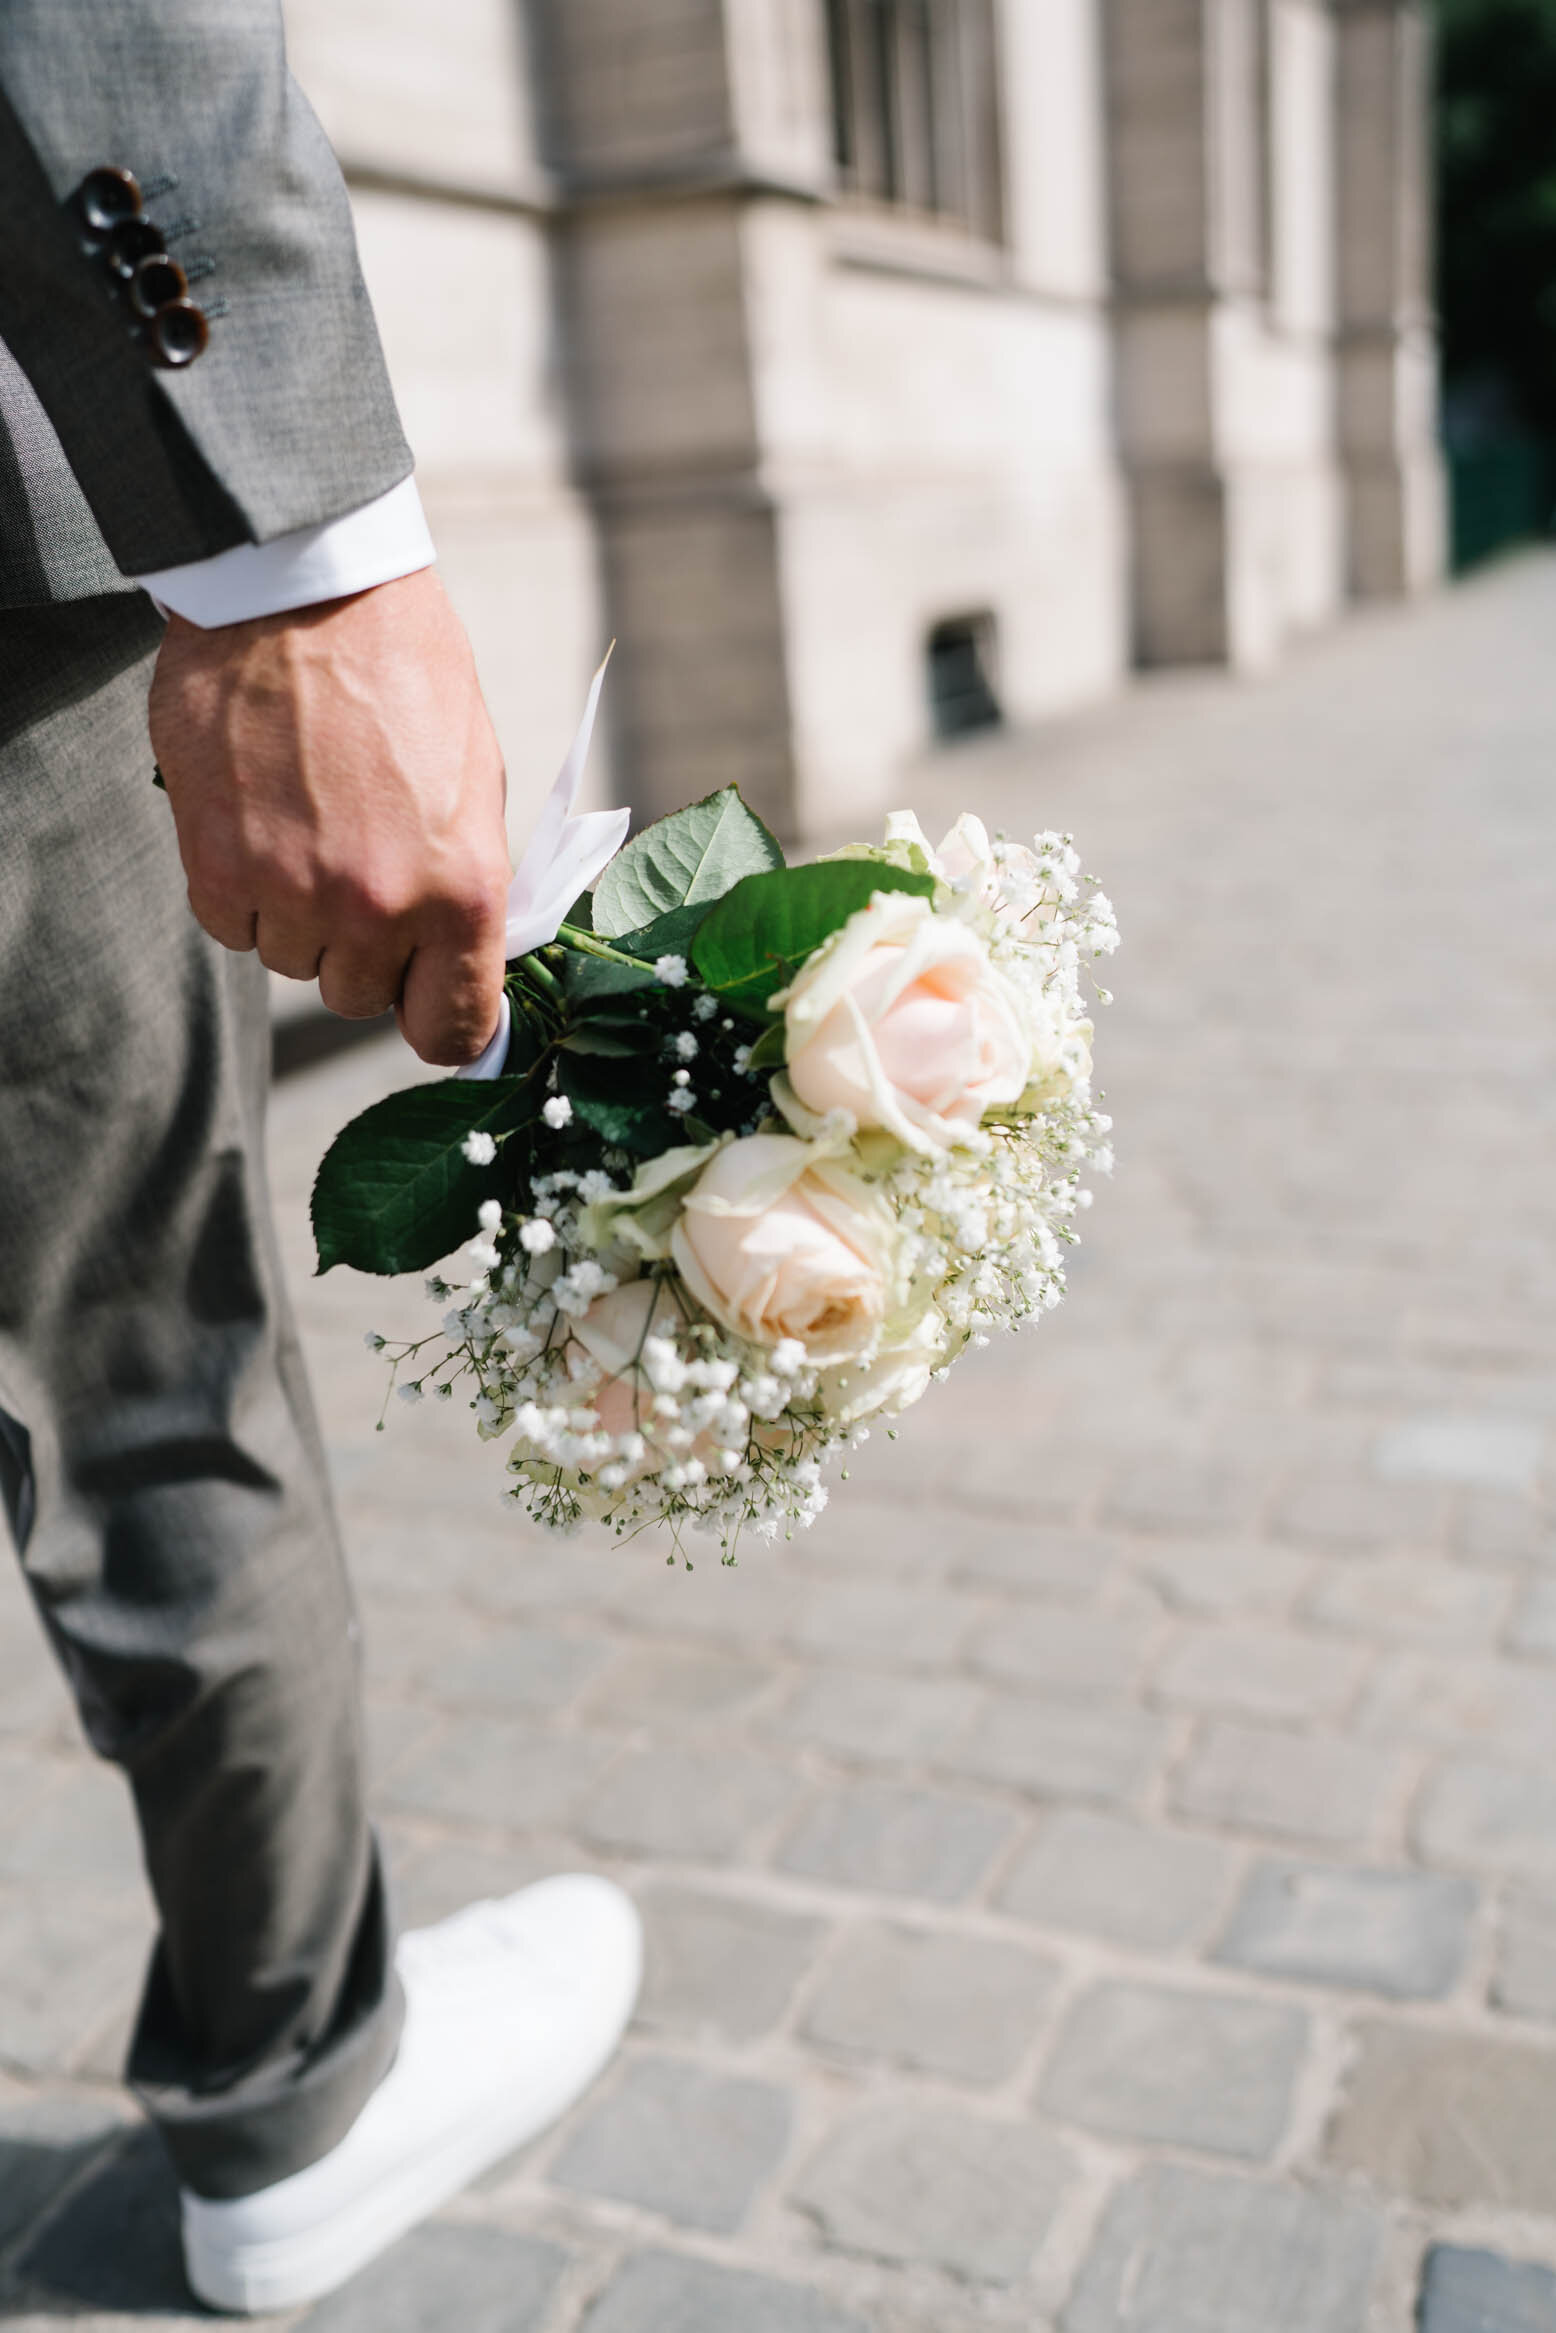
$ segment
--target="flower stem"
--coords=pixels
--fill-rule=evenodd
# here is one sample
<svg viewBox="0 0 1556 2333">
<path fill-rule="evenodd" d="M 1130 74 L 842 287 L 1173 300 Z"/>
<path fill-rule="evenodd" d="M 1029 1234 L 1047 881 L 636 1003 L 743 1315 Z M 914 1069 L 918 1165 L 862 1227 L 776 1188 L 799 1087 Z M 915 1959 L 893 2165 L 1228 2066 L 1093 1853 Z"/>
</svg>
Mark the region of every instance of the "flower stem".
<svg viewBox="0 0 1556 2333">
<path fill-rule="evenodd" d="M 549 998 L 560 1000 L 564 994 L 561 982 L 540 960 L 538 954 L 532 952 L 519 960 L 519 965 L 525 979 L 533 983 Z"/>
<path fill-rule="evenodd" d="M 580 928 L 564 923 L 559 930 L 557 937 L 576 951 L 637 969 L 653 970 L 653 965 L 646 960 L 613 948 Z"/>
</svg>

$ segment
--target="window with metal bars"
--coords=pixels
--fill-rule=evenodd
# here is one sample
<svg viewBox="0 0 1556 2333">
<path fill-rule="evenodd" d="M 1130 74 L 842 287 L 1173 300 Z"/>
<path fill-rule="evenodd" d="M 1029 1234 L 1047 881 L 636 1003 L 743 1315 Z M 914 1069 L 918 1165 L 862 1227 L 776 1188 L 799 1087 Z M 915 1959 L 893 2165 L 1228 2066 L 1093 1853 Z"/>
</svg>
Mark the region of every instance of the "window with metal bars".
<svg viewBox="0 0 1556 2333">
<path fill-rule="evenodd" d="M 998 241 L 1004 232 L 994 0 L 827 0 L 833 87 L 836 160 L 843 185 L 857 194 L 961 224 L 974 234 Z"/>
</svg>

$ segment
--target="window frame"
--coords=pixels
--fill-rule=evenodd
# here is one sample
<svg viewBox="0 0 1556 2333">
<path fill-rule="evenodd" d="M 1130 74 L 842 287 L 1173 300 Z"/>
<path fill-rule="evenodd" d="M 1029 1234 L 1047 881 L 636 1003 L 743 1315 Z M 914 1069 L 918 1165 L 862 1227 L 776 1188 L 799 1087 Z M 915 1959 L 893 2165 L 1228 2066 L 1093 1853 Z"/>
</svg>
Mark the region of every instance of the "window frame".
<svg viewBox="0 0 1556 2333">
<path fill-rule="evenodd" d="M 982 243 L 1003 246 L 1007 239 L 996 0 L 825 0 L 831 85 L 834 160 L 841 193 L 882 213 L 956 231 Z"/>
</svg>

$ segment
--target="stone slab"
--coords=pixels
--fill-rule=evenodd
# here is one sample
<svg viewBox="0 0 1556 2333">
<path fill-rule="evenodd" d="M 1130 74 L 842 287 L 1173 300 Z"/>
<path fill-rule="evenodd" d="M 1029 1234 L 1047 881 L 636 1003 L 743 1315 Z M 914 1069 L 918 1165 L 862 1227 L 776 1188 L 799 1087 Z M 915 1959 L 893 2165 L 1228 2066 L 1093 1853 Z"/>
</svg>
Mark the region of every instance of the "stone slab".
<svg viewBox="0 0 1556 2333">
<path fill-rule="evenodd" d="M 1265 1975 L 1349 1989 L 1374 1991 L 1399 1999 L 1440 1999 L 1452 1991 L 1465 1964 L 1478 1897 L 1468 1880 L 1411 1871 L 1396 1872 L 1263 1862 L 1253 1870 L 1214 1957 Z"/>
<path fill-rule="evenodd" d="M 1160 1721 L 1126 1703 L 1087 1707 L 1063 1705 L 1044 1695 L 1002 1696 L 991 1701 L 967 1735 L 944 1754 L 941 1763 L 947 1771 L 1048 1797 L 1108 1804 L 1128 1803 L 1138 1797 L 1164 1748 L 1166 1736 Z"/>
<path fill-rule="evenodd" d="M 823 1922 L 723 1894 L 703 1893 L 658 1883 L 638 1897 L 646 1929 L 646 1971 L 637 2017 L 650 2029 L 744 2045 L 780 2023 L 802 1977 L 815 1958 L 828 1931 Z"/>
<path fill-rule="evenodd" d="M 1117 1698 L 1130 1692 L 1154 1632 L 1146 1615 L 1067 1610 L 1062 1607 L 1032 1605 L 997 1614 L 975 1632 L 968 1650 L 974 1667 L 1001 1681 L 1035 1688 L 1044 1695 L 1070 1699 Z"/>
<path fill-rule="evenodd" d="M 812 2289 L 708 2261 L 665 2252 L 639 2252 L 627 2258 L 583 2320 L 582 2333 L 869 2333 L 865 2320 L 832 2304 Z"/>
<path fill-rule="evenodd" d="M 1381 2219 L 1362 2205 L 1286 2186 L 1258 2183 L 1171 2164 L 1153 2164 L 1135 2174 L 1113 2200 L 1060 2323 L 1063 2333 L 1366 2333 L 1370 2296 L 1384 2233 Z"/>
<path fill-rule="evenodd" d="M 1013 1818 L 1000 1808 L 942 1791 L 866 1783 L 826 1795 L 805 1812 L 775 1859 L 782 1870 L 844 1887 L 917 1897 L 936 1903 L 953 1903 L 971 1894 L 1015 1829 Z"/>
<path fill-rule="evenodd" d="M 432 2224 L 413 2231 L 339 2291 L 312 2308 L 299 2320 L 298 2333 L 449 2333 L 542 2333 L 568 2257 L 558 2246 L 527 2236 L 471 2225 Z"/>
<path fill-rule="evenodd" d="M 1059 2205 L 1071 2172 L 1071 2159 L 1059 2140 L 1032 2125 L 955 2115 L 943 2110 L 904 2105 L 868 2110 L 837 2128 L 793 2185 L 792 2200 L 816 2219 L 829 2243 L 891 2262 L 931 2265 L 976 2283 L 1013 2284 L 1025 2276 Z"/>
<path fill-rule="evenodd" d="M 54 2076 L 72 2069 L 95 2031 L 116 2013 L 126 2013 L 140 1993 L 150 1941 L 150 1920 L 131 1920 L 117 1900 L 80 1885 L 56 1882 L 45 1888 L 0 1887 L 0 2063 L 34 2076 Z"/>
<path fill-rule="evenodd" d="M 1208 1929 L 1225 1897 L 1234 1863 L 1233 1851 L 1213 1840 L 1150 1829 L 1104 1811 L 1060 1808 L 1045 1818 L 1035 1841 L 1022 1853 L 999 1894 L 1002 1910 L 1040 1926 L 1100 1936 L 1143 1952 L 1172 1952 L 1192 1943 Z"/>
<path fill-rule="evenodd" d="M 464 1713 L 445 1720 L 430 1741 L 404 1755 L 384 1782 L 382 1796 L 390 1807 L 463 1825 L 477 1824 L 516 1832 L 568 1823 L 585 1792 L 614 1755 L 615 1745 L 599 1738 L 558 1732 L 530 1723 Z"/>
<path fill-rule="evenodd" d="M 768 2083 L 717 2073 L 687 2062 L 655 2057 L 628 2063 L 607 2094 L 586 2109 L 551 2171 L 552 2181 L 564 2189 L 633 2204 L 690 2227 L 729 2235 L 741 2226 L 757 2191 L 779 2163 L 788 2141 L 792 2108 L 785 2092 Z"/>
<path fill-rule="evenodd" d="M 789 1633 L 797 1648 L 811 1658 L 910 1669 L 943 1669 L 955 1663 L 959 1647 L 983 1609 L 974 1599 L 946 1590 L 889 1580 L 841 1579 L 814 1586 L 804 1600 Z"/>
<path fill-rule="evenodd" d="M 1420 2333 L 1549 2333 L 1556 2324 L 1556 2271 L 1539 2264 L 1513 2262 L 1485 2250 L 1439 2245 L 1428 2253 L 1423 2272 L 1419 2317 Z"/>
<path fill-rule="evenodd" d="M 981 1519 L 959 1537 L 956 1549 L 956 1577 L 968 1584 L 1066 1600 L 1088 1601 L 1098 1594 L 1116 1566 L 1124 1542 L 1109 1535 L 1067 1530 L 1059 1526 L 999 1527 Z"/>
<path fill-rule="evenodd" d="M 1106 1490 L 1103 1507 L 1104 1521 L 1129 1528 L 1170 1534 L 1202 1530 L 1236 1530 L 1249 1524 L 1261 1500 L 1256 1481 L 1243 1469 L 1223 1462 L 1184 1460 L 1164 1456 L 1143 1459 L 1117 1473 Z"/>
<path fill-rule="evenodd" d="M 1510 1625 L 1506 1639 L 1509 1649 L 1523 1656 L 1543 1660 L 1556 1660 L 1556 1579 L 1545 1577 L 1534 1583 L 1522 1599 Z"/>
<path fill-rule="evenodd" d="M 1556 1889 L 1511 1889 L 1504 1906 L 1492 1996 L 1497 2005 L 1519 2016 L 1556 2022 Z"/>
<path fill-rule="evenodd" d="M 1146 1544 L 1133 1553 L 1134 1568 L 1157 1588 L 1172 1607 L 1185 1613 L 1219 1619 L 1262 1613 L 1279 1615 L 1288 1612 L 1314 1568 L 1311 1559 L 1285 1545 L 1204 1538 Z"/>
<path fill-rule="evenodd" d="M 1363 1552 L 1394 1547 L 1437 1548 L 1444 1537 L 1449 1512 L 1447 1491 L 1431 1483 L 1321 1477 L 1299 1481 L 1278 1506 L 1275 1517 L 1276 1531 L 1303 1546 Z"/>
<path fill-rule="evenodd" d="M 1448 1759 L 1430 1776 L 1419 1798 L 1413 1820 L 1414 1843 L 1427 1861 L 1547 1884 L 1556 1883 L 1556 1779 L 1549 1774 L 1471 1756 Z"/>
<path fill-rule="evenodd" d="M 742 1858 L 798 1794 L 792 1774 L 777 1762 L 746 1751 L 731 1749 L 712 1760 L 702 1750 L 665 1743 L 625 1756 L 587 1801 L 579 1818 L 586 1835 L 606 1847 L 637 1854 L 705 1861 Z"/>
<path fill-rule="evenodd" d="M 748 1709 L 770 1685 L 775 1671 L 758 1661 L 712 1652 L 649 1649 L 632 1652 L 606 1672 L 584 1699 L 594 1720 L 613 1727 L 663 1727 L 670 1729 L 729 1719 Z"/>
<path fill-rule="evenodd" d="M 1086 1993 L 1069 2014 L 1040 2084 L 1039 2103 L 1049 2115 L 1114 2137 L 1184 2146 L 1260 2160 L 1273 2152 L 1286 2127 L 1294 2084 L 1307 2042 L 1307 2020 L 1298 2009 L 1251 1997 L 1109 1981 Z"/>
<path fill-rule="evenodd" d="M 1479 2032 L 1452 2033 L 1370 2021 L 1358 2034 L 1358 2055 L 1328 2141 L 1328 2158 L 1342 2169 L 1360 2171 L 1385 2188 L 1442 2208 L 1461 2210 L 1477 2205 L 1556 2216 L 1556 2052 L 1498 2040 Z"/>
<path fill-rule="evenodd" d="M 854 1931 L 831 1961 L 801 2023 L 803 2037 L 833 2050 L 875 2056 L 968 2082 L 995 2083 L 1014 2072 L 1032 2044 L 1055 1981 L 1056 1966 L 1020 1948 L 981 1939 L 872 1922 Z"/>
<path fill-rule="evenodd" d="M 1213 1629 L 1197 1629 L 1185 1636 L 1155 1674 L 1155 1690 L 1163 1701 L 1278 1723 L 1298 1723 L 1335 1715 L 1352 1696 L 1364 1672 L 1365 1656 L 1351 1647 L 1289 1630 L 1244 1625 Z"/>
<path fill-rule="evenodd" d="M 849 1763 L 876 1766 L 906 1765 L 934 1761 L 971 1723 L 981 1698 L 977 1686 L 967 1679 L 918 1676 L 910 1679 L 854 1667 L 809 1673 L 797 1680 L 787 1700 L 763 1727 L 774 1740 L 810 1748 Z"/>
<path fill-rule="evenodd" d="M 1449 1414 L 1418 1415 L 1390 1428 L 1379 1438 L 1374 1451 L 1374 1467 L 1383 1481 L 1443 1483 L 1531 1495 L 1537 1484 L 1546 1438 L 1540 1426 L 1526 1419 L 1492 1414 L 1478 1416 Z"/>
<path fill-rule="evenodd" d="M 1360 1845 L 1375 1832 L 1395 1782 L 1398 1762 L 1386 1749 L 1321 1735 L 1300 1735 L 1222 1721 L 1211 1724 L 1191 1752 L 1171 1791 L 1174 1808 L 1184 1816 L 1244 1830 L 1338 1846 Z"/>
<path fill-rule="evenodd" d="M 1455 1649 L 1488 1643 L 1509 1597 L 1506 1581 L 1493 1571 L 1413 1553 L 1331 1565 L 1305 1606 L 1306 1616 L 1316 1624 L 1389 1641 Z"/>
</svg>

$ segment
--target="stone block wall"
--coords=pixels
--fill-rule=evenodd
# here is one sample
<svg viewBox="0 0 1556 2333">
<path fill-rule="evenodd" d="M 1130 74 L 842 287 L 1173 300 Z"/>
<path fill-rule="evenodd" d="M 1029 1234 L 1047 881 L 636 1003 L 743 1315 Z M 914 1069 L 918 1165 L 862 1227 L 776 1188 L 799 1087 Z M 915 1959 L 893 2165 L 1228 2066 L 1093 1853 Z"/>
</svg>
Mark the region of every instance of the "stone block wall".
<svg viewBox="0 0 1556 2333">
<path fill-rule="evenodd" d="M 290 60 L 342 158 L 354 194 L 359 241 L 445 582 L 467 624 L 508 763 L 512 831 L 521 841 L 572 737 L 592 672 L 610 636 L 593 514 L 573 478 L 563 360 L 556 318 L 549 186 L 538 159 L 530 56 L 518 10 L 499 0 L 286 0 Z M 608 729 L 596 753 L 590 781 L 600 801 L 614 793 Z"/>
<path fill-rule="evenodd" d="M 766 467 L 778 504 L 800 824 L 824 832 L 873 819 L 896 770 L 931 738 L 927 645 L 937 623 L 976 615 L 993 619 L 996 691 L 1009 718 L 1030 721 L 1116 688 L 1127 666 L 1125 522 L 1113 438 L 1097 23 L 1094 0 L 1006 1 L 1000 15 L 1007 230 L 1002 250 L 952 229 L 844 201 L 785 218 L 754 211 L 748 231 Z"/>
<path fill-rule="evenodd" d="M 1350 589 L 1358 599 L 1392 597 L 1421 588 L 1443 573 L 1446 518 L 1442 467 L 1437 445 L 1437 367 L 1431 308 L 1427 129 L 1429 30 L 1420 8 L 1397 0 L 1338 0 L 1339 422 L 1346 476 Z"/>
<path fill-rule="evenodd" d="M 1006 715 L 1029 722 L 1117 687 L 1131 662 L 1260 664 L 1353 598 L 1415 590 L 1441 571 L 1442 531 L 1424 204 L 1425 38 L 1416 0 L 990 0 L 998 101 L 977 162 L 1003 213 L 999 234 L 852 192 L 836 158 L 825 0 L 450 0 L 287 0 L 294 63 L 347 165 L 367 265 L 446 575 L 472 629 L 513 771 L 516 827 L 553 766 L 604 640 L 621 640 L 596 782 L 648 815 L 729 781 L 790 836 L 869 825 L 930 733 L 929 638 L 946 620 L 976 620 Z"/>
<path fill-rule="evenodd" d="M 1343 500 L 1334 406 L 1335 259 L 1334 29 L 1327 0 L 1110 0 L 1107 27 L 1114 255 L 1119 305 L 1120 443 L 1129 480 L 1136 553 L 1135 650 L 1144 664 L 1270 662 L 1290 635 L 1332 617 L 1344 597 Z"/>
</svg>

